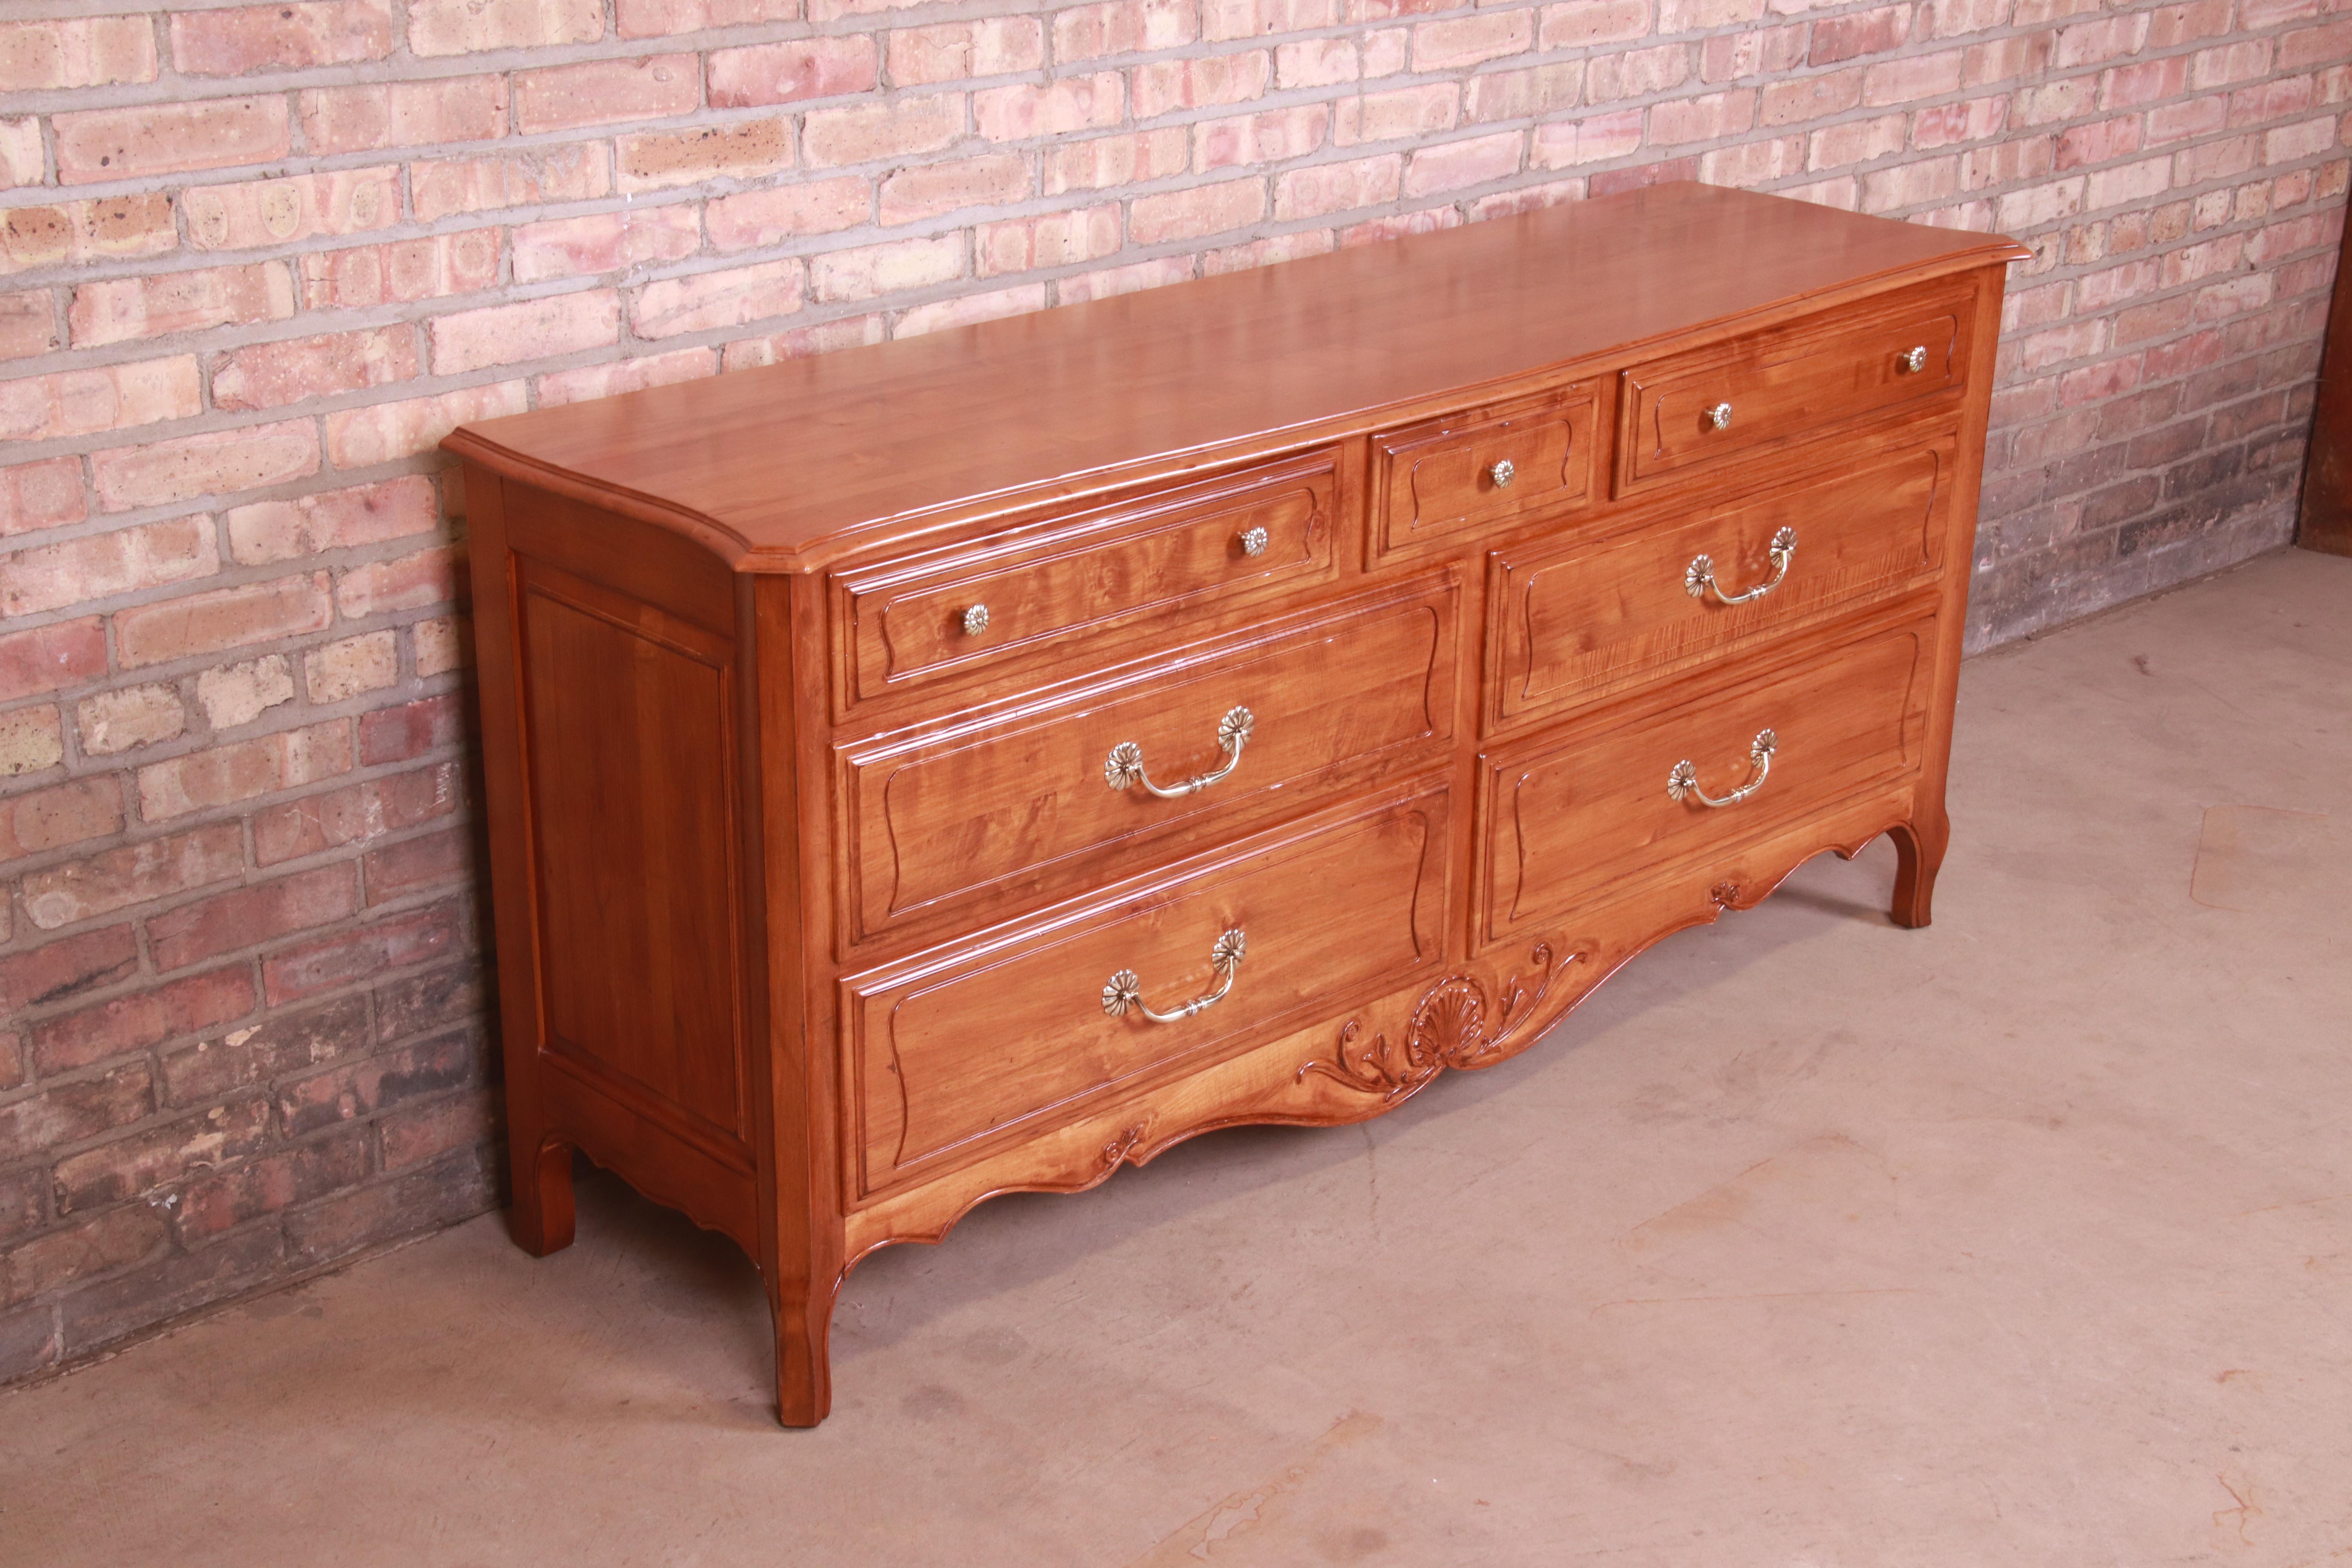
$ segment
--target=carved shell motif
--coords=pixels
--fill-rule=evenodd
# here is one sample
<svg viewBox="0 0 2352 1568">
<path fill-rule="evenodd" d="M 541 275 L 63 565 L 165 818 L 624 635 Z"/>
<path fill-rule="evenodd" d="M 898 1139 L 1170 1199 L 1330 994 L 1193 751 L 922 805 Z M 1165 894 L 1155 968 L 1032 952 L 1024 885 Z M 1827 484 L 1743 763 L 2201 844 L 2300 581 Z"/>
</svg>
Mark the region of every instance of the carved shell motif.
<svg viewBox="0 0 2352 1568">
<path fill-rule="evenodd" d="M 1486 1000 L 1483 986 L 1473 977 L 1459 974 L 1444 980 L 1422 999 L 1410 1025 L 1408 1058 L 1417 1068 L 1433 1062 L 1456 1066 L 1475 1054 L 1483 1042 Z"/>
</svg>

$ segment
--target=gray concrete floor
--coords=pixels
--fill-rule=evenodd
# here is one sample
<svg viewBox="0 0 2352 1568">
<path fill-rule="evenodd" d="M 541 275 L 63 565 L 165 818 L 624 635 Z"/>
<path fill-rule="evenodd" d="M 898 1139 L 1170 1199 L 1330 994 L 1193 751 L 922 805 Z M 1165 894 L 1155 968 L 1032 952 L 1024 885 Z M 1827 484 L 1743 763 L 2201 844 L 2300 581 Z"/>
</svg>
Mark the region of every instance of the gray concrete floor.
<svg viewBox="0 0 2352 1568">
<path fill-rule="evenodd" d="M 835 1415 L 809 1434 L 772 1426 L 766 1318 L 752 1269 L 732 1248 L 602 1178 L 583 1187 L 579 1245 L 537 1263 L 507 1244 L 496 1215 L 198 1324 L 59 1380 L 0 1396 L 0 1561 L 16 1563 L 1177 1564 L 2063 1565 L 2352 1563 L 2352 995 L 2344 890 L 2352 884 L 2352 562 L 2291 552 L 1967 666 L 1953 778 L 1954 843 L 1929 931 L 1901 932 L 1884 918 L 1892 854 L 1815 862 L 1760 910 L 1662 943 L 1534 1050 L 1488 1073 L 1448 1076 L 1393 1116 L 1355 1130 L 1243 1130 L 1200 1140 L 1084 1197 L 1017 1196 L 983 1206 L 943 1247 L 887 1251 L 852 1276 L 836 1321 Z"/>
</svg>

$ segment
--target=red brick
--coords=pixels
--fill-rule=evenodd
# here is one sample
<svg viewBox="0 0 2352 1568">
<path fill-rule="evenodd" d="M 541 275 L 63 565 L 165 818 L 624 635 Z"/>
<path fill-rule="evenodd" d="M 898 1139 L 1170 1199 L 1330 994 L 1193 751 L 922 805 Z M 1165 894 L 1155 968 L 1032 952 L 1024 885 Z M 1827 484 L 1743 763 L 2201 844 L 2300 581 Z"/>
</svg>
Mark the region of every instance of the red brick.
<svg viewBox="0 0 2352 1568">
<path fill-rule="evenodd" d="M 35 529 L 59 529 L 88 515 L 82 505 L 82 460 L 69 457 L 0 468 L 0 539 L 14 533 L 29 533 Z"/>
<path fill-rule="evenodd" d="M 2108 162 L 2136 153 L 2141 146 L 2141 120 L 2129 116 L 2070 128 L 2058 138 L 2053 166 L 2060 170 Z"/>
<path fill-rule="evenodd" d="M 40 441 L 86 436 L 194 416 L 202 411 L 201 387 L 196 361 L 190 354 L 68 371 L 0 382 L 0 440 Z"/>
<path fill-rule="evenodd" d="M 164 1100 L 174 1107 L 197 1104 L 334 1060 L 369 1047 L 368 998 L 356 995 L 303 1009 L 276 1008 L 256 1024 L 228 1032 L 226 1036 L 168 1050 L 160 1056 Z"/>
<path fill-rule="evenodd" d="M 740 325 L 797 312 L 803 302 L 801 262 L 787 259 L 652 282 L 636 291 L 630 304 L 631 330 L 641 338 L 656 339 L 686 332 Z"/>
<path fill-rule="evenodd" d="M 470 834 L 462 828 L 445 829 L 396 842 L 368 853 L 362 858 L 367 904 L 376 905 L 426 889 L 467 881 L 473 877 Z"/>
<path fill-rule="evenodd" d="M 509 244 L 513 279 L 519 283 L 626 269 L 647 262 L 675 260 L 692 255 L 700 248 L 702 235 L 699 216 L 692 203 L 674 203 L 518 226 L 511 234 Z"/>
<path fill-rule="evenodd" d="M 1043 23 L 1037 16 L 1003 16 L 895 30 L 888 35 L 887 58 L 892 82 L 901 88 L 1041 69 L 1045 60 Z"/>
<path fill-rule="evenodd" d="M 218 10 L 175 12 L 170 19 L 174 66 L 183 75 L 235 76 L 262 70 L 288 70 L 380 59 L 390 54 L 394 30 L 386 0 L 283 0 L 279 3 Z"/>
<path fill-rule="evenodd" d="M 137 775 L 142 817 L 151 823 L 349 773 L 352 765 L 352 732 L 349 720 L 336 719 L 212 748 L 142 768 Z"/>
<path fill-rule="evenodd" d="M 73 780 L 33 793 L 0 800 L 0 863 L 120 832 L 124 821 L 120 780 L 110 774 Z"/>
<path fill-rule="evenodd" d="M 300 258 L 303 303 L 310 310 L 355 309 L 463 294 L 488 289 L 497 284 L 500 254 L 499 230 L 483 228 L 419 239 L 306 255 Z"/>
<path fill-rule="evenodd" d="M 1262 181 L 1244 179 L 1192 187 L 1182 191 L 1137 198 L 1129 204 L 1129 237 L 1132 244 L 1146 246 L 1214 234 L 1254 225 L 1266 216 L 1265 192 Z"/>
<path fill-rule="evenodd" d="M 390 227 L 401 219 L 400 171 L 396 166 L 381 166 L 202 186 L 185 191 L 180 198 L 192 246 L 204 250 L 234 250 L 284 245 L 320 237 L 341 237 Z"/>
<path fill-rule="evenodd" d="M 1530 48 L 1533 41 L 1533 13 L 1526 11 L 1483 14 L 1454 19 L 1422 23 L 1414 28 L 1412 47 L 1412 68 L 1416 71 L 1456 70 Z"/>
<path fill-rule="evenodd" d="M 1488 183 L 1516 174 L 1521 164 L 1525 138 L 1522 132 L 1513 132 L 1450 142 L 1414 152 L 1408 161 L 1403 179 L 1403 195 L 1410 199 Z"/>
<path fill-rule="evenodd" d="M 773 174 L 791 166 L 793 158 L 790 125 L 781 118 L 669 132 L 635 133 L 617 138 L 615 158 L 619 188 L 631 192 L 665 188 L 725 177 L 750 179 Z"/>
<path fill-rule="evenodd" d="M 708 63 L 710 104 L 714 108 L 748 108 L 871 91 L 879 78 L 875 41 L 866 36 L 813 37 L 711 51 Z"/>
<path fill-rule="evenodd" d="M 718 373 L 718 353 L 712 348 L 691 348 L 545 374 L 536 378 L 539 407 L 545 408 L 707 377 Z M 416 642 L 416 675 L 424 678 L 460 666 L 465 649 L 431 641 L 437 635 L 446 639 L 455 622 L 444 618 L 416 623 L 411 632 Z"/>
<path fill-rule="evenodd" d="M 193 1179 L 182 1189 L 174 1217 L 175 1231 L 184 1244 L 199 1243 L 248 1221 L 360 1184 L 369 1175 L 369 1149 L 365 1130 L 356 1128 Z"/>
<path fill-rule="evenodd" d="M 58 1163 L 55 1174 L 58 1212 L 75 1213 L 131 1198 L 198 1171 L 208 1170 L 259 1152 L 265 1146 L 270 1124 L 268 1101 L 257 1098 L 215 1107 L 195 1115 L 105 1144 Z M 146 1068 L 137 1069 L 143 1081 Z"/>
<path fill-rule="evenodd" d="M 264 867 L 380 837 L 456 813 L 463 800 L 459 764 L 451 762 L 374 780 L 264 809 L 254 816 L 252 826 L 256 863 Z"/>
<path fill-rule="evenodd" d="M 179 244 L 170 195 L 157 191 L 77 201 L 56 205 L 11 207 L 0 213 L 0 274 L 59 264 L 77 265 L 104 260 L 142 258 L 168 253 Z"/>
<path fill-rule="evenodd" d="M 1082 5 L 1052 13 L 1054 58 L 1062 64 L 1100 58 L 1170 48 L 1192 42 L 1199 35 L 1193 6 L 1181 0 L 1111 0 L 1108 3 Z"/>
<path fill-rule="evenodd" d="M 856 300 L 943 282 L 961 275 L 963 261 L 961 241 L 953 236 L 910 239 L 824 253 L 811 258 L 809 285 L 811 296 L 821 302 Z"/>
<path fill-rule="evenodd" d="M 611 194 L 614 184 L 613 152 L 609 143 L 593 142 L 531 148 L 525 152 L 424 161 L 409 164 L 413 216 L 426 224 L 454 215 L 544 203 L 596 199 Z M 638 138 L 624 138 L 621 144 L 625 151 Z"/>
<path fill-rule="evenodd" d="M 1681 84 L 1689 75 L 1689 53 L 1686 46 L 1676 44 L 1597 57 L 1587 65 L 1587 102 L 1598 105 L 1665 91 Z"/>
<path fill-rule="evenodd" d="M 1629 155 L 1640 146 L 1643 111 L 1638 109 L 1585 117 L 1582 121 L 1552 121 L 1536 127 L 1530 152 L 1530 166 L 1537 168 L 1560 168 Z"/>
<path fill-rule="evenodd" d="M 505 134 L 509 115 L 509 82 L 504 76 L 492 75 L 306 89 L 299 96 L 298 111 L 310 152 L 322 155 L 492 139 Z"/>
<path fill-rule="evenodd" d="M 283 1223 L 289 1258 L 304 1267 L 317 1266 L 394 1237 L 458 1222 L 497 1205 L 498 1190 L 491 1165 L 479 1154 L 452 1157 L 289 1214 Z"/>
<path fill-rule="evenodd" d="M 66 1074 L 127 1052 L 144 1049 L 175 1037 L 194 1034 L 244 1016 L 254 1009 L 257 998 L 250 965 L 234 963 L 44 1021 L 32 1029 L 34 1060 L 43 1075 Z"/>
<path fill-rule="evenodd" d="M 704 208 L 704 223 L 712 248 L 723 252 L 769 247 L 790 237 L 836 231 L 862 224 L 871 217 L 874 199 L 871 184 L 863 177 L 848 176 L 740 193 L 711 199 Z"/>
<path fill-rule="evenodd" d="M 125 668 L 162 662 L 327 628 L 332 615 L 326 574 L 320 573 L 239 585 L 119 612 L 115 617 L 117 654 Z"/>
<path fill-rule="evenodd" d="M 503 48 L 523 48 L 597 41 L 604 32 L 601 0 L 407 0 L 408 40 L 412 51 L 420 56 L 441 56 Z"/>
<path fill-rule="evenodd" d="M 433 531 L 440 526 L 439 513 L 431 480 L 422 476 L 405 476 L 374 484 L 312 493 L 289 501 L 263 502 L 230 510 L 224 519 L 232 557 L 241 563 L 257 564 Z"/>
<path fill-rule="evenodd" d="M 438 546 L 390 561 L 364 563 L 342 573 L 337 583 L 337 602 L 340 614 L 347 621 L 397 610 L 420 608 L 456 601 L 463 596 L 464 558 L 456 546 Z"/>
<path fill-rule="evenodd" d="M 774 21 L 792 21 L 801 15 L 800 0 L 616 0 L 617 35 L 624 38 L 637 38 Z"/>
<path fill-rule="evenodd" d="M 62 347 L 66 335 L 56 329 L 50 293 L 45 289 L 37 289 L 0 295 L 0 360 L 32 358 Z"/>
<path fill-rule="evenodd" d="M 12 1305 L 144 1260 L 168 1245 L 168 1233 L 161 1217 L 152 1208 L 132 1205 L 17 1245 L 0 1257 L 0 1306 Z"/>
<path fill-rule="evenodd" d="M 890 225 L 937 217 L 960 209 L 1009 205 L 1029 195 L 1028 161 L 1014 154 L 998 154 L 916 165 L 887 174 L 878 187 L 878 221 Z"/>
<path fill-rule="evenodd" d="M 1624 190 L 1643 188 L 1654 184 L 1695 178 L 1696 172 L 1696 159 L 1685 157 L 1649 164 L 1634 169 L 1610 171 L 1594 174 L 1590 183 L 1590 194 L 1595 197 Z"/>
<path fill-rule="evenodd" d="M 450 901 L 388 918 L 336 937 L 290 948 L 264 960 L 265 995 L 271 1007 L 385 972 L 454 953 L 467 934 L 457 902 Z"/>
<path fill-rule="evenodd" d="M 152 953 L 159 969 L 168 971 L 343 919 L 357 910 L 356 883 L 351 865 L 344 862 L 267 881 L 183 905 L 147 921 Z"/>
<path fill-rule="evenodd" d="M 96 1079 L 62 1085 L 0 1108 L 0 1164 L 14 1163 L 26 1156 L 96 1135 L 145 1117 L 152 1108 L 152 1072 L 144 1063 L 131 1063 Z"/>
<path fill-rule="evenodd" d="M 683 54 L 602 60 L 518 73 L 512 86 L 516 129 L 526 134 L 573 129 L 585 126 L 680 116 L 693 112 L 700 103 L 700 60 L 696 55 Z"/>
<path fill-rule="evenodd" d="M 107 669 L 103 623 L 95 616 L 14 633 L 0 633 L 0 703 L 78 685 L 98 679 Z"/>
<path fill-rule="evenodd" d="M 1007 142 L 1061 136 L 1118 125 L 1125 104 L 1125 79 L 1118 72 L 1108 72 L 1088 76 L 1062 78 L 1042 85 L 1017 85 L 987 89 L 972 95 L 971 107 L 975 129 L 990 141 Z"/>
<path fill-rule="evenodd" d="M 59 763 L 64 756 L 61 719 L 58 709 L 44 705 L 0 712 L 0 779 L 44 771 Z"/>
<path fill-rule="evenodd" d="M 264 163 L 287 157 L 291 144 L 286 100 L 279 97 L 259 97 L 63 113 L 52 118 L 59 179 L 64 184 L 134 179 L 181 172 Z"/>
<path fill-rule="evenodd" d="M 1330 105 L 1312 104 L 1201 122 L 1192 127 L 1195 170 L 1202 172 L 1287 161 L 1319 150 L 1330 131 L 1333 118 Z M 1453 109 L 1451 84 L 1445 89 L 1445 114 L 1450 124 Z M 1353 98 L 1341 105 L 1342 111 L 1366 100 Z"/>
<path fill-rule="evenodd" d="M 526 383 L 517 379 L 458 389 L 446 393 L 337 412 L 325 418 L 329 460 L 341 468 L 359 468 L 428 452 L 457 425 L 522 412 L 526 405 Z"/>
<path fill-rule="evenodd" d="M 977 273 L 983 278 L 1042 268 L 1050 268 L 1098 259 L 1115 252 L 1120 245 L 1118 209 L 1114 204 L 981 226 L 975 232 L 974 246 Z"/>
<path fill-rule="evenodd" d="M 53 1004 L 131 977 L 139 968 L 139 951 L 133 926 L 126 924 L 77 934 L 29 950 L 0 956 L 0 1000 L 15 1010 Z"/>
<path fill-rule="evenodd" d="M 886 160 L 901 160 L 944 148 L 963 133 L 966 109 L 963 94 L 950 93 L 809 111 L 803 129 L 803 153 L 813 168 Z"/>
<path fill-rule="evenodd" d="M 53 90 L 155 80 L 159 70 L 153 27 L 147 15 L 32 20 L 0 24 L 0 91 Z"/>
<path fill-rule="evenodd" d="M 415 329 L 403 325 L 265 343 L 241 349 L 215 362 L 211 377 L 215 406 L 233 410 L 273 408 L 309 399 L 407 381 L 419 373 Z"/>
<path fill-rule="evenodd" d="M 236 824 L 228 823 L 126 846 L 26 875 L 23 883 L 25 910 L 36 926 L 45 930 L 55 929 L 238 876 L 242 870 L 242 834 Z"/>
<path fill-rule="evenodd" d="M 1809 63 L 1818 66 L 1833 64 L 1865 55 L 1884 53 L 1902 46 L 1909 33 L 1912 6 L 1895 5 L 1820 20 L 1812 24 L 1808 57 Z"/>
<path fill-rule="evenodd" d="M 456 1097 L 383 1117 L 380 1132 L 383 1168 L 389 1173 L 432 1162 L 455 1150 L 487 1144 L 499 1134 L 499 1119 L 487 1093 Z"/>
<path fill-rule="evenodd" d="M 202 516 L 179 518 L 94 534 L 0 556 L 0 615 L 28 615 L 211 575 L 220 569 L 211 518 Z"/>
<path fill-rule="evenodd" d="M 1185 171 L 1192 135 L 1187 127 L 1175 126 L 1147 132 L 1096 138 L 1045 147 L 1041 153 L 1041 195 L 1055 195 L 1076 190 L 1095 190 L 1129 184 L 1140 184 Z"/>
<path fill-rule="evenodd" d="M 404 760 L 430 752 L 455 746 L 463 734 L 464 710 L 456 695 L 436 697 L 362 715 L 360 723 L 360 762 L 364 767 Z"/>
<path fill-rule="evenodd" d="M 435 374 L 453 374 L 493 365 L 554 356 L 612 344 L 619 340 L 619 298 L 613 290 L 599 289 L 494 306 L 437 317 L 431 322 L 432 368 Z"/>
<path fill-rule="evenodd" d="M 320 465 L 317 428 L 310 419 L 214 432 L 94 453 L 91 461 L 95 489 L 102 507 L 109 510 L 167 504 L 283 483 L 316 472 Z"/>
<path fill-rule="evenodd" d="M 68 318 L 75 347 L 90 347 L 217 326 L 288 319 L 296 310 L 291 275 L 281 263 L 266 263 L 254 266 L 206 268 L 82 284 L 75 289 Z"/>
<path fill-rule="evenodd" d="M 1546 50 L 1577 47 L 1601 43 L 1633 41 L 1649 34 L 1649 0 L 1567 0 L 1563 3 L 1546 5 L 1541 12 L 1539 47 Z"/>
</svg>

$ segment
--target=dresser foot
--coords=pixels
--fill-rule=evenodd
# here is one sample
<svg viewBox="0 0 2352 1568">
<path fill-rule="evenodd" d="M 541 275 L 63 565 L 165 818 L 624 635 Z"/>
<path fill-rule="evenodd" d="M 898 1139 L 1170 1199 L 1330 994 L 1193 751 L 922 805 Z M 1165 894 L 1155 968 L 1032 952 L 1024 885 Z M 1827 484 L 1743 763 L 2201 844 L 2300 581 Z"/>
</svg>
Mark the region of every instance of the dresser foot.
<svg viewBox="0 0 2352 1568">
<path fill-rule="evenodd" d="M 833 1281 L 823 1288 L 781 1294 L 773 1304 L 777 1345 L 778 1414 L 781 1424 L 788 1427 L 813 1428 L 824 1420 L 830 1409 L 829 1321 L 835 1292 Z"/>
<path fill-rule="evenodd" d="M 1929 830 L 1922 825 L 1905 824 L 1889 830 L 1899 858 L 1890 915 L 1896 925 L 1909 930 L 1930 925 L 1934 885 L 1948 840 L 1948 829 Z"/>
<path fill-rule="evenodd" d="M 514 1191 L 509 1229 L 517 1244 L 534 1256 L 543 1257 L 570 1246 L 575 1237 L 572 1149 L 558 1141 L 547 1140 L 541 1142 L 534 1155 L 517 1152 L 514 1160 Z"/>
</svg>

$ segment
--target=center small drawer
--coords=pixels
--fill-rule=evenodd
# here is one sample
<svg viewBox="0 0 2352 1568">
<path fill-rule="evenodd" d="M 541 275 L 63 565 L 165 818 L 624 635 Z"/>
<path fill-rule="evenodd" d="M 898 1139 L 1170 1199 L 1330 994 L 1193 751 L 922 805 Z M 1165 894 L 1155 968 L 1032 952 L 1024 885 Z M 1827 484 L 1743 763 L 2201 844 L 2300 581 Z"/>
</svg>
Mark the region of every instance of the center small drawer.
<svg viewBox="0 0 2352 1568">
<path fill-rule="evenodd" d="M 1420 579 L 1207 643 L 1040 701 L 843 747 L 838 762 L 844 827 L 844 935 L 852 942 L 1005 915 L 1042 898 L 1142 868 L 1177 847 L 1232 838 L 1331 796 L 1426 763 L 1454 735 L 1460 590 L 1451 576 Z"/>
<path fill-rule="evenodd" d="M 1559 515 L 1591 504 L 1598 391 L 1585 382 L 1375 435 L 1370 485 L 1376 509 L 1372 553 L 1391 558 L 1431 540 L 1444 543 L 1472 527 L 1506 527 L 1520 520 Z"/>
<path fill-rule="evenodd" d="M 1112 627 L 1179 611 L 1195 614 L 1266 590 L 1332 581 L 1342 456 L 1335 447 L 1098 508 L 1011 527 L 985 539 L 835 574 L 834 588 L 845 689 L 860 701 L 978 669 L 1012 668 L 1054 656 L 1072 633 Z"/>
<path fill-rule="evenodd" d="M 1447 910 L 1447 795 L 1426 784 L 1265 835 L 1220 856 L 1196 860 L 1153 886 L 1117 889 L 1085 906 L 841 982 L 845 1136 L 854 1192 L 867 1196 L 955 1168 L 1006 1136 L 1029 1135 L 1090 1113 L 1106 1096 L 1158 1070 L 1186 1070 L 1374 994 L 1400 989 L 1444 961 Z"/>
<path fill-rule="evenodd" d="M 1631 368 L 1622 374 L 1617 488 L 1621 497 L 1649 484 L 1812 436 L 1843 420 L 1916 400 L 1965 384 L 1971 314 L 1970 297 L 1941 289 L 1861 314 L 1840 312 Z"/>
<path fill-rule="evenodd" d="M 1920 766 L 1935 662 L 1933 609 L 1916 600 L 1890 607 L 1869 626 L 1843 627 L 1838 639 L 1815 638 L 1804 655 L 1763 674 L 1725 669 L 1693 693 L 1614 708 L 1483 760 L 1481 934 L 1491 942 L 1573 913 L 1624 882 L 1671 874 L 1836 804 L 1874 784 L 1900 778 Z"/>
</svg>

